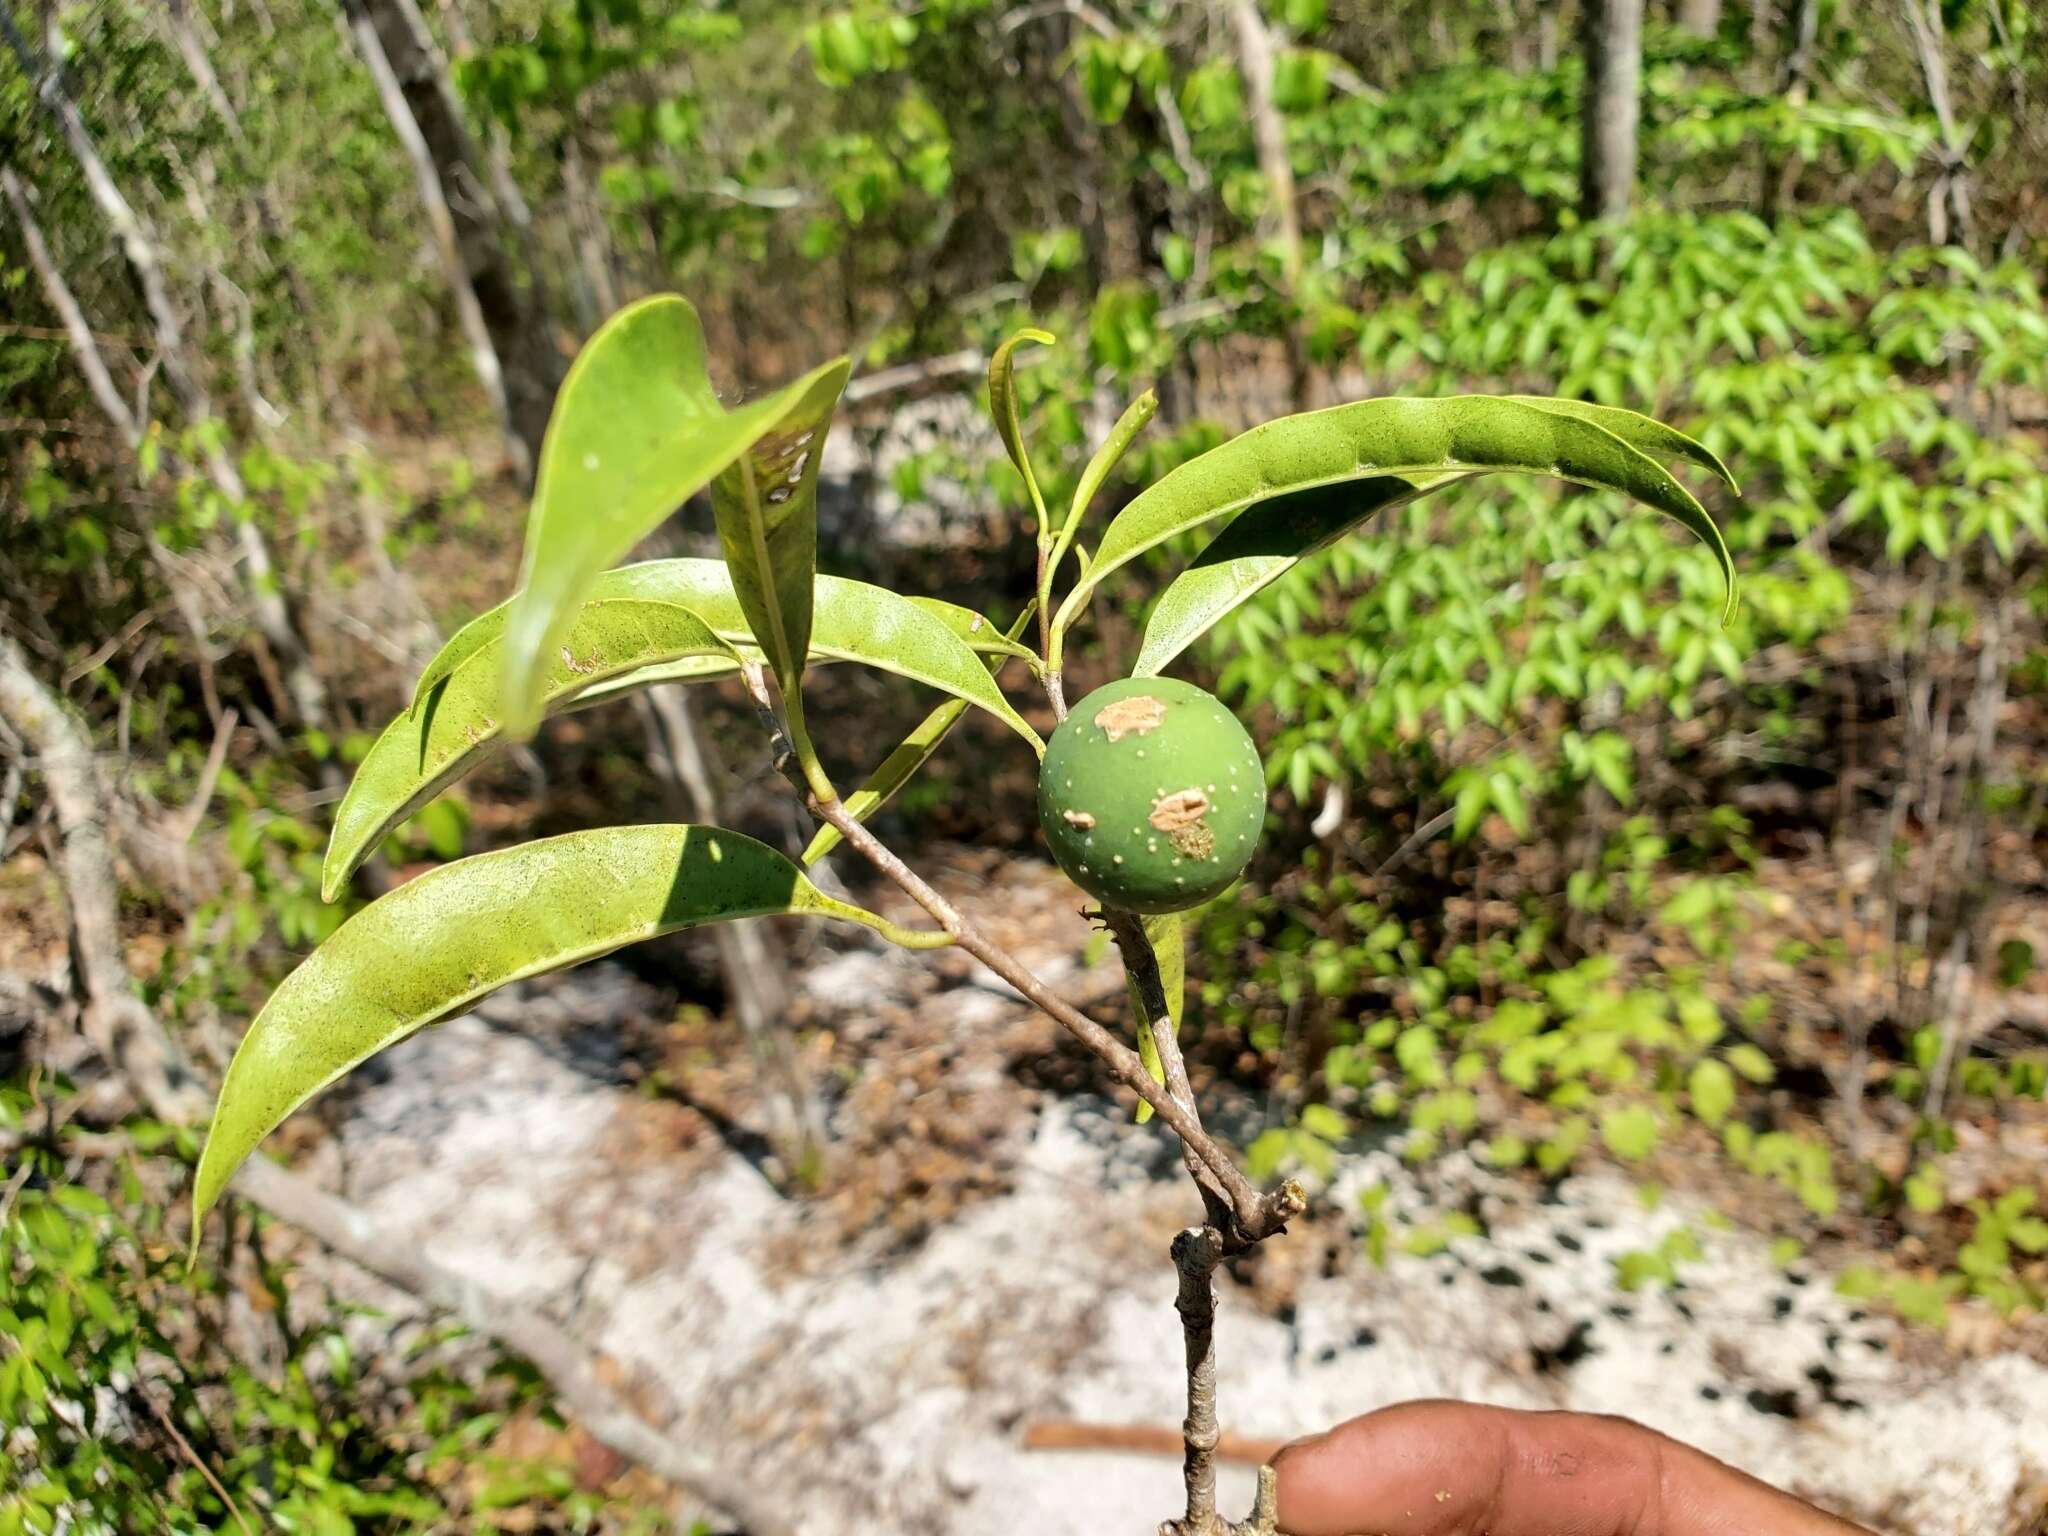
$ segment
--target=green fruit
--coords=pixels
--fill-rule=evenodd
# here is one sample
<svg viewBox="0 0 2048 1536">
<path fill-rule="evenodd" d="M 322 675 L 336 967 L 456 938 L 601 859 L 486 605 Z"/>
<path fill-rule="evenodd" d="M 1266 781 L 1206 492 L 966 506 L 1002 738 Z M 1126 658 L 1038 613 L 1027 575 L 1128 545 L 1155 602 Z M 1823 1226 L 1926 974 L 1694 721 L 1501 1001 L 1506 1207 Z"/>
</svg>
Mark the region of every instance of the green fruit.
<svg viewBox="0 0 2048 1536">
<path fill-rule="evenodd" d="M 1258 843 L 1266 806 L 1264 771 L 1253 742 L 1239 721 L 1213 696 L 1182 681 L 1150 677 L 1125 679 L 1100 688 L 1078 703 L 1049 739 L 1039 777 L 1039 816 L 1053 858 L 1074 882 L 1109 906 L 1149 914 L 1186 910 L 1218 894 L 1240 875 Z"/>
</svg>

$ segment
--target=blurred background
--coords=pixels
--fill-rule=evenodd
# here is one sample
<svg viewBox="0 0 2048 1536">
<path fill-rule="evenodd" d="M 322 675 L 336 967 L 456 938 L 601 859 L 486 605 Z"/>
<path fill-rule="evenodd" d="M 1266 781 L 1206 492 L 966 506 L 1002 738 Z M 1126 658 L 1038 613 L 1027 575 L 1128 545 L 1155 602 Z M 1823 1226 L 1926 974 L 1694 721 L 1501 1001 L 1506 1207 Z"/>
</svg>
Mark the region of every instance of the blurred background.
<svg viewBox="0 0 2048 1536">
<path fill-rule="evenodd" d="M 1255 1443 L 1424 1392 L 1632 1413 L 1888 1531 L 2034 1533 L 2048 1507 L 2048 563 L 2048 17 L 2025 0 L 947 0 L 832 6 L 788 0 L 0 0 L 0 1531 L 727 1531 L 736 1511 L 634 1466 L 570 1412 L 531 1361 L 241 1205 L 183 1261 L 193 1136 L 173 1111 L 203 1102 L 268 988 L 361 903 L 423 867 L 541 833 L 629 820 L 723 820 L 794 852 L 810 836 L 736 690 L 676 687 L 568 718 L 417 813 L 338 904 L 320 902 L 319 858 L 345 776 L 444 636 L 514 586 L 531 464 L 556 386 L 581 340 L 624 301 L 676 290 L 700 307 L 728 402 L 845 352 L 857 366 L 824 466 L 824 568 L 1016 615 L 1033 581 L 1022 485 L 986 422 L 987 352 L 1026 323 L 1061 339 L 1023 356 L 1022 407 L 1050 501 L 1142 387 L 1163 404 L 1095 512 L 1268 416 L 1380 394 L 1551 392 L 1655 413 L 1719 451 L 1743 494 L 1691 477 L 1736 552 L 1745 601 L 1726 628 L 1709 558 L 1651 516 L 1552 481 L 1486 481 L 1433 496 L 1306 562 L 1175 664 L 1241 712 L 1267 757 L 1270 834 L 1246 881 L 1193 923 L 1188 1046 L 1206 1114 L 1263 1179 L 1298 1173 L 1316 1194 L 1309 1217 L 1236 1268 L 1223 1302 L 1223 1422 Z M 620 1398 L 806 1530 L 1146 1529 L 1173 1510 L 1181 1381 L 1165 1241 L 1193 1213 L 1163 1132 L 1135 1127 L 1096 1064 L 974 966 L 888 954 L 846 933 L 773 922 L 672 939 L 510 993 L 393 1051 L 296 1117 L 273 1145 L 403 1247 L 568 1330 Z M 885 837 L 1097 1017 L 1123 1017 L 1121 975 L 1035 843 L 1032 763 L 972 720 L 876 823 Z M 836 774 L 856 781 L 930 705 L 896 678 L 817 672 L 812 725 Z M 1070 698 L 1130 667 L 1148 601 L 1194 541 L 1106 591 L 1071 660 Z M 707 511 L 685 507 L 645 554 L 716 552 Z M 830 878 L 887 911 L 900 904 L 841 854 Z"/>
</svg>

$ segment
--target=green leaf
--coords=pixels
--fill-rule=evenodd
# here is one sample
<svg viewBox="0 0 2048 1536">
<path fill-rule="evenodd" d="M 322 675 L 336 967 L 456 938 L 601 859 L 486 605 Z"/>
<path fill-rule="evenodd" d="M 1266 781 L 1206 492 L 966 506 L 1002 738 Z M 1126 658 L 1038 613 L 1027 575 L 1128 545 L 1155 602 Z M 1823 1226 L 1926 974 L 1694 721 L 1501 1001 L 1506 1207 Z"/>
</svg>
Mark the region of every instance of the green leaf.
<svg viewBox="0 0 2048 1536">
<path fill-rule="evenodd" d="M 793 912 L 863 924 L 899 941 L 927 942 L 866 911 L 823 895 L 787 858 L 753 839 L 722 829 L 687 825 L 652 825 L 579 832 L 476 856 L 437 868 L 393 890 L 355 915 L 280 984 L 248 1030 L 229 1067 L 193 1189 L 195 1228 L 242 1162 L 287 1115 L 361 1061 L 428 1024 L 448 1019 L 509 982 L 573 965 L 656 935 L 712 921 Z"/>
<path fill-rule="evenodd" d="M 1027 327 L 1000 343 L 990 361 L 988 380 L 991 415 L 1006 452 L 1023 480 L 1036 517 L 1034 533 L 1042 549 L 1052 536 L 1045 504 L 1023 438 L 1014 377 L 1014 352 L 1024 344 L 1056 345 L 1056 337 L 1042 330 Z"/>
<path fill-rule="evenodd" d="M 361 765 L 338 813 L 323 872 L 323 892 L 329 901 L 405 811 L 460 777 L 502 741 L 501 667 L 476 664 L 497 653 L 510 605 L 482 615 L 453 637 L 425 673 L 426 694 L 387 727 Z M 929 685 L 992 712 L 1038 747 L 1038 737 L 1007 702 L 977 655 L 976 646 L 999 658 L 1031 654 L 977 612 L 938 600 L 905 598 L 883 588 L 845 578 L 817 577 L 811 652 L 815 658 L 868 664 Z M 598 605 L 657 605 L 685 609 L 730 648 L 726 654 L 649 651 L 638 666 L 618 667 L 627 657 L 605 647 L 633 640 L 631 624 L 578 644 L 581 618 L 566 651 L 584 667 L 597 655 L 607 659 L 575 687 L 560 675 L 580 676 L 557 655 L 549 676 L 562 681 L 562 691 L 543 694 L 547 710 L 589 707 L 656 684 L 731 674 L 752 636 L 725 564 L 708 558 L 643 562 L 605 572 L 594 581 L 586 611 Z"/>
<path fill-rule="evenodd" d="M 1133 675 L 1157 675 L 1203 633 L 1307 557 L 1330 544 L 1381 511 L 1419 497 L 1459 476 L 1419 484 L 1395 476 L 1376 476 L 1280 495 L 1252 506 L 1231 521 L 1163 591 L 1149 617 Z"/>
<path fill-rule="evenodd" d="M 1736 1044 L 1724 1052 L 1725 1059 L 1736 1072 L 1753 1083 L 1768 1084 L 1775 1077 L 1775 1070 L 1768 1056 L 1758 1047 L 1747 1042 Z"/>
<path fill-rule="evenodd" d="M 856 822 L 863 822 L 890 800 L 926 763 L 965 712 L 966 701 L 955 698 L 936 707 L 843 802 L 848 813 Z M 835 826 L 822 824 L 798 861 L 807 869 L 835 848 L 842 836 Z M 1008 639 L 1015 640 L 1035 614 L 1037 606 L 1029 603 L 1008 631 Z M 998 676 L 1009 656 L 999 653 L 985 659 L 992 676 Z"/>
<path fill-rule="evenodd" d="M 1523 395 L 1501 397 L 1541 409 L 1574 417 L 1597 425 L 1648 455 L 1685 460 L 1711 472 L 1739 496 L 1741 488 L 1722 459 L 1701 442 L 1646 415 L 1629 410 L 1572 399 Z"/>
<path fill-rule="evenodd" d="M 337 811 L 323 868 L 323 899 L 333 901 L 355 870 L 411 812 L 479 763 L 501 742 L 501 637 L 474 650 L 437 684 L 423 708 L 394 718 L 361 762 Z M 688 658 L 720 662 L 726 671 L 738 667 L 739 655 L 701 616 L 680 604 L 635 597 L 595 598 L 582 606 L 557 653 L 540 675 L 543 713 L 556 713 L 605 680 Z"/>
<path fill-rule="evenodd" d="M 1376 399 L 1290 416 L 1254 428 L 1172 471 L 1130 503 L 1105 531 L 1089 571 L 1062 603 L 1053 627 L 1062 636 L 1106 576 L 1178 534 L 1282 494 L 1377 477 L 1513 471 L 1551 475 L 1624 494 L 1671 515 L 1710 546 L 1728 584 L 1731 612 L 1735 591 L 1733 563 L 1718 528 L 1691 494 L 1653 460 L 1612 432 L 1576 414 L 1494 397 L 1471 396 L 1446 399 Z"/>
<path fill-rule="evenodd" d="M 1101 486 L 1137 436 L 1156 414 L 1158 403 L 1157 393 L 1148 387 L 1130 404 L 1086 465 L 1078 482 L 1062 533 L 1069 542 Z"/>
<path fill-rule="evenodd" d="M 1143 929 L 1156 954 L 1160 978 L 1176 1039 L 1179 1035 L 1185 1012 L 1186 966 L 1183 913 L 1176 912 L 1144 916 Z M 1137 1039 L 1138 1050 L 1145 1069 L 1156 1083 L 1165 1085 L 1165 1069 L 1134 982 L 1127 975 L 1127 987 Z M 1143 1125 L 1153 1117 L 1152 1106 L 1141 1101 L 1136 1108 L 1136 1122 Z"/>
<path fill-rule="evenodd" d="M 1157 393 L 1148 388 L 1130 404 L 1083 470 L 1066 518 L 1039 570 L 1038 599 L 1040 606 L 1049 609 L 1052 581 L 1076 538 L 1088 508 L 1104 481 L 1157 411 Z M 1087 564 L 1085 554 L 1081 562 L 1084 577 Z"/>
<path fill-rule="evenodd" d="M 844 359 L 812 374 L 769 432 L 758 437 L 712 484 L 712 504 L 723 554 L 752 633 L 779 685 L 790 739 L 814 792 L 830 800 L 835 794 L 811 746 L 803 719 L 801 684 L 808 658 L 813 617 L 817 532 L 816 488 L 825 436 L 851 368 Z"/>
<path fill-rule="evenodd" d="M 563 381 L 542 445 L 526 539 L 520 594 L 514 602 L 503 663 L 507 669 L 507 730 L 516 738 L 530 734 L 540 718 L 540 675 L 591 581 L 780 422 L 824 377 L 845 372 L 842 360 L 772 395 L 730 413 L 719 405 L 706 374 L 704 339 L 694 309 L 673 295 L 646 299 L 619 312 L 588 341 Z"/>
<path fill-rule="evenodd" d="M 813 661 L 822 658 L 879 664 L 863 641 L 864 605 L 874 593 L 911 604 L 935 618 L 974 651 L 1036 659 L 1032 650 L 1001 634 L 991 620 L 969 608 L 930 597 L 902 598 L 890 591 L 848 578 L 819 576 L 814 591 Z M 589 586 L 590 599 L 638 598 L 681 603 L 699 613 L 717 632 L 743 652 L 759 653 L 725 564 L 718 560 L 682 558 L 645 562 L 604 572 Z M 410 707 L 418 711 L 435 685 L 475 652 L 501 639 L 514 604 L 508 602 L 485 612 L 458 630 L 423 670 Z M 730 664 L 685 670 L 684 676 L 716 675 L 733 669 Z"/>
<path fill-rule="evenodd" d="M 1602 1140 L 1611 1151 L 1626 1160 L 1637 1160 L 1647 1155 L 1656 1145 L 1660 1136 L 1660 1123 L 1654 1111 L 1643 1105 L 1633 1105 L 1610 1110 L 1602 1116 L 1599 1127 Z"/>
<path fill-rule="evenodd" d="M 1693 1111 L 1700 1120 L 1709 1126 L 1719 1126 L 1733 1107 L 1736 1099 L 1736 1085 L 1734 1073 L 1724 1062 L 1708 1058 L 1698 1062 L 1689 1074 L 1688 1085 Z"/>
</svg>

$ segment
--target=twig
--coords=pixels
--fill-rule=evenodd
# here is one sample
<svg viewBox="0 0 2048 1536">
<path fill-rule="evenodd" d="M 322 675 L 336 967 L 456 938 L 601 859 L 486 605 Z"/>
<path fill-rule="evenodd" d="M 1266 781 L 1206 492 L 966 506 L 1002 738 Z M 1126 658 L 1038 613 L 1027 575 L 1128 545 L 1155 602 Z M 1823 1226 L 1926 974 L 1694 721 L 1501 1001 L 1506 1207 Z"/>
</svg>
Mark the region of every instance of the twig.
<svg viewBox="0 0 2048 1536">
<path fill-rule="evenodd" d="M 211 1469 L 197 1453 L 162 1406 L 158 1404 L 145 1386 L 137 1382 L 134 1393 L 150 1411 L 171 1439 L 182 1457 L 195 1468 L 232 1515 L 246 1536 L 255 1536 L 252 1528 L 236 1502 Z"/>
<path fill-rule="evenodd" d="M 843 802 L 821 803 L 813 801 L 811 813 L 839 830 L 844 840 L 914 899 L 957 943 L 1074 1035 L 1098 1057 L 1119 1081 L 1143 1098 L 1217 1181 L 1226 1196 L 1238 1240 L 1249 1243 L 1278 1231 L 1299 1211 L 1298 1190 L 1289 1185 L 1271 1194 L 1262 1194 L 1203 1130 L 1192 1114 L 1151 1079 L 1137 1053 L 1117 1040 L 1105 1027 L 1073 1008 L 1013 956 L 990 940 L 846 811 Z"/>
<path fill-rule="evenodd" d="M 218 725 L 195 791 L 189 803 L 173 823 L 172 839 L 180 844 L 189 843 L 196 834 L 210 802 L 238 721 L 237 711 L 231 707 L 226 709 Z"/>
<path fill-rule="evenodd" d="M 0 1188 L 0 1227 L 3 1227 L 11 1211 L 13 1203 L 31 1175 L 34 1165 L 31 1160 L 24 1160 L 4 1188 Z"/>
<path fill-rule="evenodd" d="M 745 665 L 741 673 L 770 740 L 773 763 L 817 819 L 837 829 L 844 840 L 917 902 L 954 941 L 1073 1034 L 1152 1108 L 1181 1141 L 1184 1163 L 1202 1196 L 1207 1223 L 1184 1230 L 1172 1248 L 1181 1283 L 1177 1308 L 1183 1322 L 1189 1409 L 1183 1432 L 1187 1505 L 1184 1519 L 1162 1523 L 1160 1536 L 1277 1536 L 1275 1474 L 1270 1466 L 1260 1467 L 1257 1501 L 1248 1522 L 1226 1522 L 1216 1513 L 1214 1467 L 1216 1448 L 1213 1275 L 1218 1262 L 1278 1232 L 1307 1206 L 1305 1193 L 1294 1179 L 1269 1194 L 1259 1192 L 1201 1126 L 1152 946 L 1137 915 L 1105 908 L 1101 917 L 1119 943 L 1127 971 L 1162 1064 L 1165 1085 L 1155 1084 L 1139 1056 L 1100 1025 L 1069 1005 L 1015 957 L 986 938 L 963 915 L 847 811 L 844 801 L 821 799 L 811 788 L 770 698 L 761 666 Z"/>
<path fill-rule="evenodd" d="M 1027 1426 L 1021 1444 L 1027 1451 L 1096 1451 L 1156 1455 L 1182 1455 L 1185 1443 L 1180 1428 L 1146 1424 L 1104 1424 L 1067 1420 L 1041 1420 Z M 1213 1454 L 1218 1462 L 1258 1466 L 1272 1460 L 1286 1443 L 1280 1440 L 1225 1432 L 1218 1437 Z"/>
<path fill-rule="evenodd" d="M 1439 813 L 1417 828 L 1374 872 L 1376 878 L 1393 872 L 1406 862 L 1412 855 L 1452 823 L 1457 812 L 1454 805 Z"/>
<path fill-rule="evenodd" d="M 951 939 L 1086 1045 L 1122 1083 L 1147 1102 L 1214 1179 L 1226 1200 L 1233 1241 L 1250 1244 L 1281 1230 L 1306 1204 L 1299 1185 L 1291 1181 L 1272 1193 L 1261 1193 L 1203 1129 L 1194 1113 L 1153 1081 L 1136 1051 L 1122 1044 L 1108 1029 L 1074 1008 L 1009 952 L 993 942 L 850 813 L 842 800 L 823 801 L 811 791 L 768 695 L 761 667 L 746 665 L 741 673 L 771 742 L 771 763 L 796 789 L 813 818 L 837 829 L 844 840 L 922 907 Z"/>
<path fill-rule="evenodd" d="M 1175 1305 L 1183 1326 L 1188 1382 L 1188 1413 L 1183 1428 L 1187 1513 L 1177 1536 L 1209 1536 L 1216 1522 L 1214 1452 L 1220 1436 L 1215 1409 L 1214 1273 L 1223 1256 L 1223 1243 L 1214 1227 L 1190 1227 L 1177 1236 L 1171 1250 L 1180 1282 Z"/>
<path fill-rule="evenodd" d="M 59 678 L 59 689 L 68 689 L 72 684 L 93 671 L 124 647 L 156 617 L 155 607 L 146 607 L 138 613 L 116 634 L 108 639 L 86 657 L 69 668 Z"/>
<path fill-rule="evenodd" d="M 0 636 L 0 714 L 36 755 L 61 835 L 62 884 L 69 909 L 75 974 L 83 999 L 82 1021 L 86 1032 L 106 1061 L 120 1069 L 160 1119 L 187 1119 L 198 1107 L 196 1087 L 182 1056 L 159 1021 L 137 998 L 120 944 L 116 888 L 105 816 L 107 797 L 94 769 L 91 749 L 79 724 L 29 667 L 18 646 Z"/>
</svg>

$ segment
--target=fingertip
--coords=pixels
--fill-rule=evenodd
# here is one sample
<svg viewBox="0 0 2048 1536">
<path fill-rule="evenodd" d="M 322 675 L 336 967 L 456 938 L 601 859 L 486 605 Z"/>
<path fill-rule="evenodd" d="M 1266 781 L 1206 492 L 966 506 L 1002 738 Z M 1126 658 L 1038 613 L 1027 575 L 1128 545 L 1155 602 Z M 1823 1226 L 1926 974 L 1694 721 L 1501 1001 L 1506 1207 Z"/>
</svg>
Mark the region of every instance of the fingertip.
<svg viewBox="0 0 2048 1536">
<path fill-rule="evenodd" d="M 1474 1473 L 1477 1468 L 1491 1489 L 1485 1470 L 1499 1464 L 1498 1435 L 1489 1409 L 1441 1401 L 1423 1401 L 1383 1408 L 1287 1445 L 1274 1460 L 1279 1527 L 1290 1536 L 1346 1536 L 1361 1529 L 1389 1532 L 1391 1536 L 1424 1536 L 1452 1528 L 1474 1502 Z"/>
</svg>

